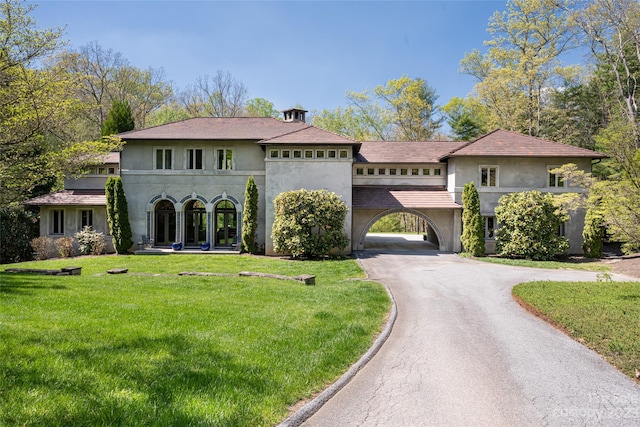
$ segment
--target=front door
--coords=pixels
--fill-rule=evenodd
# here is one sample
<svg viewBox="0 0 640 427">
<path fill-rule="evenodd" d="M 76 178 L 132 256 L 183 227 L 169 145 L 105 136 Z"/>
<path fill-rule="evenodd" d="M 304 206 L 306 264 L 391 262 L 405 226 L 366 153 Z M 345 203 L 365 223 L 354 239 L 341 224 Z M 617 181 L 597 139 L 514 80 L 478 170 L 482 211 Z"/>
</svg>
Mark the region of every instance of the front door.
<svg viewBox="0 0 640 427">
<path fill-rule="evenodd" d="M 206 234 L 206 209 L 203 203 L 198 200 L 192 200 L 185 206 L 185 246 L 198 246 L 207 241 Z"/>
<path fill-rule="evenodd" d="M 176 231 L 176 213 L 173 204 L 168 200 L 162 200 L 156 205 L 155 212 L 155 231 L 154 235 L 155 241 L 155 245 L 160 246 L 168 246 L 175 241 Z"/>
<path fill-rule="evenodd" d="M 237 244 L 237 214 L 234 204 L 229 201 L 220 201 L 215 208 L 215 224 L 216 228 L 215 237 L 215 247 L 230 247 Z"/>
</svg>

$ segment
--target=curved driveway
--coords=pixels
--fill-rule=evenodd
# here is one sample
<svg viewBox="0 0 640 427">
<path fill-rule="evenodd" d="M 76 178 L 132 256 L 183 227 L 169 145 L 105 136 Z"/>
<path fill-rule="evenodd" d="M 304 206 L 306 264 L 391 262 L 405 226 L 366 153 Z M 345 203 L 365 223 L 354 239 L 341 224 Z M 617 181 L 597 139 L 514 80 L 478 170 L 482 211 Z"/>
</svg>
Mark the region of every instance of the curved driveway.
<svg viewBox="0 0 640 427">
<path fill-rule="evenodd" d="M 461 258 L 456 255 L 424 251 L 387 254 L 361 251 L 360 258 L 370 278 L 385 283 L 390 289 L 397 303 L 398 315 L 390 337 L 371 361 L 341 390 L 305 422 L 304 426 L 497 426 L 640 425 L 640 387 L 612 367 L 593 352 L 523 310 L 511 298 L 511 288 L 517 283 L 534 280 L 595 280 L 595 273 L 564 270 L 545 270 L 500 266 Z"/>
</svg>

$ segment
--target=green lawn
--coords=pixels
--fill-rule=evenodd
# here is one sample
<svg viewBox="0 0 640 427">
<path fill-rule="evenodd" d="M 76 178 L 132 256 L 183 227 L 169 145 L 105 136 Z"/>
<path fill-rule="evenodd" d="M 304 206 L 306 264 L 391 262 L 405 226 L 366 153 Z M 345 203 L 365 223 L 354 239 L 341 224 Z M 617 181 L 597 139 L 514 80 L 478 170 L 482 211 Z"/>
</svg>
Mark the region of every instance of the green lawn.
<svg viewBox="0 0 640 427">
<path fill-rule="evenodd" d="M 460 256 L 472 258 L 479 261 L 505 265 L 536 268 L 559 269 L 570 269 L 596 271 L 601 271 L 606 272 L 611 270 L 611 267 L 596 260 L 586 260 L 582 261 L 570 260 L 546 261 L 537 261 L 522 259 L 518 259 L 502 258 L 494 256 L 476 257 L 471 257 L 461 252 Z"/>
<path fill-rule="evenodd" d="M 542 281 L 520 284 L 513 288 L 513 295 L 542 313 L 553 323 L 560 326 L 575 339 L 596 351 L 625 374 L 635 379 L 635 369 L 640 369 L 640 282 L 547 282 Z"/>
<path fill-rule="evenodd" d="M 308 397 L 339 377 L 369 346 L 383 324 L 391 303 L 382 285 L 350 278 L 363 278 L 363 273 L 354 260 L 298 262 L 260 257 L 167 255 L 163 256 L 107 256 L 45 261 L 15 265 L 20 267 L 53 268 L 70 265 L 83 267 L 81 276 L 60 277 L 0 274 L 0 425 L 138 425 L 177 426 L 181 425 L 254 426 L 275 424 L 286 416 L 289 405 Z M 176 276 L 181 271 L 226 272 L 255 271 L 287 275 L 316 274 L 316 287 L 296 282 L 247 277 Z M 126 275 L 106 275 L 106 270 L 118 267 L 130 269 Z"/>
</svg>

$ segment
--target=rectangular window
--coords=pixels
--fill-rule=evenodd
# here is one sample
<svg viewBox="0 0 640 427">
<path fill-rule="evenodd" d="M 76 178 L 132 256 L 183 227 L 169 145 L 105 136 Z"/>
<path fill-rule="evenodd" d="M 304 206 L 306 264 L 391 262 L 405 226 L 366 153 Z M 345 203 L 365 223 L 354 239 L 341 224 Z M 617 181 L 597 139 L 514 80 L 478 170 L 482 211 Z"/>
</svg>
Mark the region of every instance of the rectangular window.
<svg viewBox="0 0 640 427">
<path fill-rule="evenodd" d="M 313 150 L 305 150 L 304 155 L 304 157 L 308 159 L 313 158 Z"/>
<path fill-rule="evenodd" d="M 317 150 L 316 153 L 316 158 L 324 158 L 325 156 L 325 152 L 322 150 Z"/>
<path fill-rule="evenodd" d="M 419 175 L 419 169 L 415 168 L 414 167 L 411 171 L 411 175 Z"/>
<path fill-rule="evenodd" d="M 293 158 L 302 158 L 302 151 L 300 150 L 293 150 Z"/>
<path fill-rule="evenodd" d="M 106 175 L 107 173 L 107 171 L 105 167 L 98 167 L 98 175 Z"/>
<path fill-rule="evenodd" d="M 496 221 L 495 217 L 491 216 L 486 216 L 488 217 L 483 217 L 484 223 L 484 235 L 485 239 L 491 240 L 495 239 Z"/>
<path fill-rule="evenodd" d="M 386 169 L 384 168 L 379 168 L 378 171 L 378 175 L 385 175 L 386 173 Z"/>
<path fill-rule="evenodd" d="M 389 171 L 389 175 L 396 175 L 396 169 L 394 168 L 390 168 Z"/>
<path fill-rule="evenodd" d="M 433 175 L 438 176 L 442 175 L 441 174 L 441 169 L 439 168 L 435 168 L 433 171 Z"/>
<path fill-rule="evenodd" d="M 156 150 L 156 160 L 155 169 L 168 169 L 166 170 L 172 169 L 172 148 L 160 148 Z"/>
<path fill-rule="evenodd" d="M 565 183 L 558 174 L 551 173 L 551 169 L 552 170 L 557 168 L 557 166 L 549 166 L 547 167 L 548 177 L 548 183 L 549 187 L 558 188 L 563 188 L 565 187 Z"/>
<path fill-rule="evenodd" d="M 375 173 L 375 169 L 373 168 L 368 168 L 367 171 L 367 175 L 374 175 Z"/>
<path fill-rule="evenodd" d="M 54 209 L 51 214 L 51 234 L 64 234 L 64 210 L 60 209 Z"/>
<path fill-rule="evenodd" d="M 270 154 L 269 157 L 272 158 L 278 158 L 279 156 L 279 151 L 277 150 L 270 150 Z"/>
<path fill-rule="evenodd" d="M 406 175 L 408 174 L 408 170 L 404 168 L 403 167 L 400 171 L 401 175 Z"/>
<path fill-rule="evenodd" d="M 217 170 L 233 170 L 233 151 L 230 149 L 217 149 Z"/>
<path fill-rule="evenodd" d="M 79 229 L 81 230 L 85 227 L 93 227 L 93 211 L 91 210 L 80 210 L 79 217 L 80 215 L 80 222 L 79 220 L 80 225 Z"/>
<path fill-rule="evenodd" d="M 282 157 L 285 158 L 290 158 L 290 150 L 282 150 Z"/>
<path fill-rule="evenodd" d="M 430 175 L 430 169 L 426 168 L 424 169 L 423 170 L 423 175 L 426 176 Z"/>
<path fill-rule="evenodd" d="M 108 174 L 111 175 L 115 175 L 116 173 L 116 168 L 114 167 L 108 167 Z"/>
<path fill-rule="evenodd" d="M 481 176 L 480 179 L 480 185 L 483 187 L 497 187 L 497 178 L 498 170 L 497 166 L 481 166 L 480 171 Z"/>
<path fill-rule="evenodd" d="M 192 169 L 190 170 L 199 169 L 199 170 L 203 169 L 203 149 L 186 149 L 186 162 L 185 169 Z"/>
<path fill-rule="evenodd" d="M 346 150 L 340 150 L 339 153 L 339 157 L 342 158 L 348 158 L 348 151 Z"/>
<path fill-rule="evenodd" d="M 357 168 L 356 171 L 356 175 L 363 175 L 364 173 L 364 169 L 362 168 Z"/>
<path fill-rule="evenodd" d="M 328 158 L 335 158 L 337 157 L 337 153 L 336 150 L 328 150 Z"/>
</svg>

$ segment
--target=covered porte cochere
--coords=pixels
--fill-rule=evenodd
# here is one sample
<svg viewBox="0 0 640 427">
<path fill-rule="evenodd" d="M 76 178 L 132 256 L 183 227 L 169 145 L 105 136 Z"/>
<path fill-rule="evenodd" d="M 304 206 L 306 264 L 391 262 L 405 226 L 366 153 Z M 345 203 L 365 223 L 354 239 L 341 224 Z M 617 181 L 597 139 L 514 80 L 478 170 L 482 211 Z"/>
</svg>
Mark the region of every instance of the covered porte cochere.
<svg viewBox="0 0 640 427">
<path fill-rule="evenodd" d="M 437 245 L 439 250 L 445 252 L 459 252 L 461 248 L 460 238 L 461 232 L 461 218 L 462 206 L 456 203 L 445 187 L 387 186 L 353 186 L 353 195 L 352 250 L 365 250 L 365 240 L 370 228 L 381 218 L 396 212 L 406 212 L 414 215 L 424 220 L 428 225 L 426 234 L 429 241 Z"/>
</svg>

